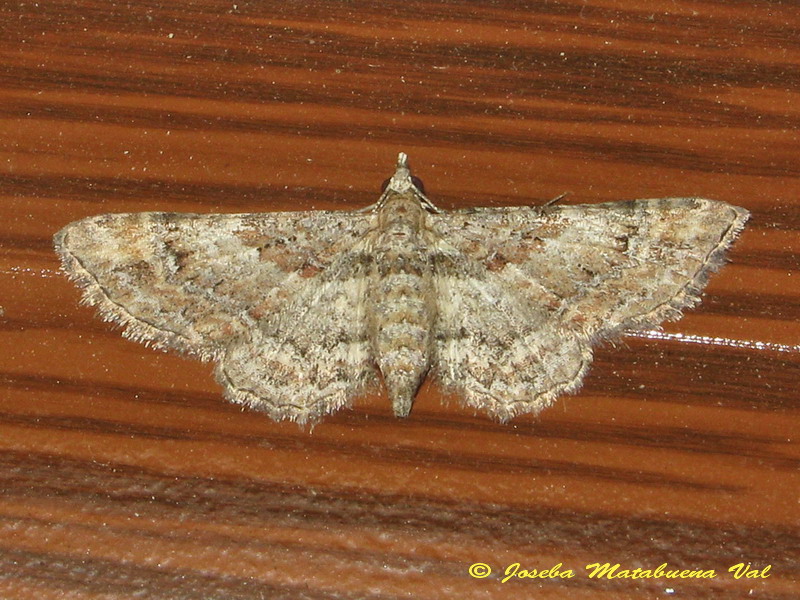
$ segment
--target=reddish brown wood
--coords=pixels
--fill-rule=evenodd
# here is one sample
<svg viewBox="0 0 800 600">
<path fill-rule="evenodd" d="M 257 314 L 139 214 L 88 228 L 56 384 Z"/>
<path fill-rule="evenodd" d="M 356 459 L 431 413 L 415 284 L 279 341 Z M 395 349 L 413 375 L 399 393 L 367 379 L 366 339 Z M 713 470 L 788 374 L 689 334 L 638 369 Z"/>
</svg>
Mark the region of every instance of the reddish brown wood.
<svg viewBox="0 0 800 600">
<path fill-rule="evenodd" d="M 84 0 L 0 5 L 0 368 L 0 597 L 8 598 L 591 598 L 794 598 L 800 595 L 800 556 L 797 383 L 800 378 L 800 210 L 800 9 L 789 3 L 761 2 L 349 2 L 111 2 Z M 685 195 L 711 197 L 747 207 L 754 214 L 727 267 L 711 280 L 703 305 L 664 329 L 695 338 L 630 337 L 600 349 L 585 387 L 536 418 L 498 425 L 443 400 L 435 386 L 425 385 L 409 420 L 395 420 L 385 397 L 370 397 L 308 431 L 226 404 L 208 366 L 128 342 L 78 303 L 79 292 L 59 274 L 50 236 L 73 219 L 104 212 L 155 210 L 209 212 L 361 207 L 374 201 L 400 150 L 406 151 L 433 201 L 445 207 L 491 204 L 536 204 L 568 191 L 568 203 Z M 592 562 L 719 571 L 716 579 L 590 579 L 584 567 Z M 560 563 L 575 577 L 500 581 L 499 572 L 514 562 L 541 570 Z M 739 561 L 770 570 L 766 578 L 735 580 L 726 569 Z M 473 580 L 467 570 L 476 561 L 491 565 L 494 576 Z"/>
</svg>

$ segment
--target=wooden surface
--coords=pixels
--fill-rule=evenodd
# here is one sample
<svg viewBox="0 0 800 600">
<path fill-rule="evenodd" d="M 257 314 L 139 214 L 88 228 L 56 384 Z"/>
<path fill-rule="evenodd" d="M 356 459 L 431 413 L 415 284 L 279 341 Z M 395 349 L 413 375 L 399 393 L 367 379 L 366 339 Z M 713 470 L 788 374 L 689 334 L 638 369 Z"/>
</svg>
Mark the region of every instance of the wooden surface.
<svg viewBox="0 0 800 600">
<path fill-rule="evenodd" d="M 789 2 L 384 2 L 60 1 L 4 3 L 0 8 L 0 361 L 0 598 L 361 598 L 797 598 L 800 594 L 799 459 L 800 273 L 795 253 L 800 239 L 800 8 Z M 754 215 L 724 270 L 711 280 L 703 305 L 664 329 L 600 348 L 584 388 L 540 415 L 500 425 L 442 400 L 436 387 L 426 383 L 408 420 L 395 420 L 384 396 L 369 397 L 308 431 L 227 404 L 209 366 L 129 342 L 78 302 L 79 292 L 59 273 L 50 237 L 69 221 L 97 213 L 148 210 L 219 212 L 362 207 L 374 201 L 400 150 L 405 151 L 433 201 L 444 207 L 540 203 L 568 191 L 567 204 L 692 194 L 746 206 Z M 606 562 L 628 568 L 716 569 L 715 579 L 594 579 L 584 566 Z M 517 561 L 526 569 L 571 568 L 575 577 L 503 580 L 502 570 Z M 735 579 L 726 569 L 742 561 L 768 577 Z M 468 567 L 480 561 L 494 570 L 486 579 L 471 578 Z"/>
</svg>

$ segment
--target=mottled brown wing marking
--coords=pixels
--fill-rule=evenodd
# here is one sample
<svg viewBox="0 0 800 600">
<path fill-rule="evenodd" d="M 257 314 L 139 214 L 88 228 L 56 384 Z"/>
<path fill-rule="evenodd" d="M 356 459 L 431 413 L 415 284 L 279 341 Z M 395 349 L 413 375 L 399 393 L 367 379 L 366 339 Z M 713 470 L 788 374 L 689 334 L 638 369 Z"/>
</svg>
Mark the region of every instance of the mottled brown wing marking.
<svg viewBox="0 0 800 600">
<path fill-rule="evenodd" d="M 575 206 L 487 208 L 465 213 L 456 212 L 431 215 L 431 226 L 446 242 L 495 273 L 513 289 L 530 289 L 535 301 L 549 307 L 552 316 L 560 320 L 563 328 L 573 329 L 583 337 L 603 336 L 631 327 L 654 326 L 666 319 L 678 316 L 680 310 L 695 303 L 710 273 L 721 266 L 726 251 L 748 218 L 748 211 L 720 202 L 690 197 Z"/>
<path fill-rule="evenodd" d="M 302 424 L 312 422 L 349 404 L 356 397 L 377 384 L 378 379 L 368 338 L 365 301 L 371 257 L 364 250 L 370 239 L 364 239 L 352 250 L 344 253 L 318 278 L 306 281 L 294 298 L 283 307 L 273 319 L 266 320 L 230 345 L 217 366 L 217 376 L 230 400 L 266 412 L 274 419 L 290 419 Z"/>
<path fill-rule="evenodd" d="M 544 305 L 548 299 L 547 291 L 535 288 L 518 289 L 446 243 L 439 242 L 439 251 L 435 256 L 435 281 L 438 303 L 438 317 L 435 327 L 434 373 L 445 389 L 455 392 L 466 405 L 484 411 L 497 420 L 505 421 L 521 413 L 538 412 L 548 406 L 559 394 L 577 389 L 591 361 L 591 347 L 571 333 L 558 331 L 558 322 L 550 317 Z"/>
<path fill-rule="evenodd" d="M 208 360 L 220 354 L 230 339 L 244 334 L 303 289 L 311 273 L 321 272 L 351 247 L 369 230 L 372 216 L 355 212 L 314 212 L 207 215 L 164 213 L 115 214 L 92 217 L 68 225 L 55 236 L 55 246 L 62 258 L 64 270 L 84 288 L 84 303 L 97 306 L 104 318 L 126 325 L 125 336 L 164 348 L 175 348 Z"/>
<path fill-rule="evenodd" d="M 437 264 L 450 265 L 436 272 L 440 320 L 437 325 L 437 372 L 444 385 L 461 393 L 468 405 L 485 410 L 502 421 L 525 411 L 537 413 L 561 393 L 577 389 L 591 361 L 591 343 L 631 328 L 651 326 L 680 315 L 680 309 L 695 304 L 710 272 L 721 266 L 725 251 L 747 221 L 748 211 L 722 203 L 700 199 L 659 199 L 589 206 L 491 208 L 431 215 L 428 219 L 445 255 Z"/>
</svg>

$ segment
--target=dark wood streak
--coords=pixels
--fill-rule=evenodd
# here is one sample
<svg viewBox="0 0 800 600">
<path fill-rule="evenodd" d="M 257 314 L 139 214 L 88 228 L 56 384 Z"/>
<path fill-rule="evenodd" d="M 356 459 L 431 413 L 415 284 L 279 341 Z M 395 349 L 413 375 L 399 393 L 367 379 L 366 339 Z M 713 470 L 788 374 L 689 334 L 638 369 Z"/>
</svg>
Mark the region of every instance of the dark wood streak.
<svg viewBox="0 0 800 600">
<path fill-rule="evenodd" d="M 420 138 L 433 145 L 466 145 L 479 144 L 489 150 L 511 150 L 521 153 L 548 150 L 554 153 L 589 158 L 598 154 L 613 156 L 617 161 L 638 165 L 652 165 L 704 172 L 718 172 L 754 176 L 768 176 L 779 172 L 789 176 L 800 176 L 800 168 L 794 160 L 771 161 L 760 164 L 744 161 L 723 152 L 696 154 L 688 150 L 630 141 L 613 141 L 604 137 L 571 135 L 563 136 L 548 134 L 533 139 L 526 135 L 505 134 L 502 138 L 492 139 L 482 132 L 476 133 L 440 127 L 434 133 L 428 128 L 407 127 L 401 136 L 390 126 L 361 126 L 351 123 L 336 126 L 329 124 L 317 126 L 289 123 L 281 120 L 251 119 L 246 123 L 228 119 L 150 111 L 133 115 L 119 112 L 116 117 L 102 121 L 102 115 L 94 118 L 109 124 L 116 122 L 127 126 L 177 128 L 196 128 L 225 131 L 247 131 L 285 135 L 300 135 L 343 140 L 359 137 L 380 141 L 392 141 L 410 145 Z M 193 94 L 181 89 L 155 90 L 137 88 L 125 90 L 131 92 L 207 96 L 202 90 Z M 247 100 L 248 94 L 237 89 L 221 92 L 220 101 L 233 92 L 241 100 Z M 313 100 L 300 98 L 271 98 L 275 101 L 304 104 Z M 265 91 L 255 90 L 249 100 L 264 99 Z M 392 107 L 401 113 L 413 107 L 397 105 Z M 114 85 L 114 89 L 127 85 L 127 79 Z M 58 113 L 39 117 L 58 119 Z M 441 112 L 450 113 L 451 107 L 440 107 Z M 27 85 L 38 86 L 40 81 L 28 81 Z M 13 81 L 25 80 L 25 76 L 19 75 Z M 326 104 L 330 104 L 332 97 L 326 96 Z M 78 82 L 69 82 L 66 87 L 71 87 Z M 380 104 L 391 103 L 389 97 Z M 714 126 L 724 125 L 715 120 Z M 43 79 L 52 80 L 45 73 Z M 372 106 L 373 111 L 381 106 Z"/>
<path fill-rule="evenodd" d="M 630 378 L 647 387 L 647 399 L 700 406 L 719 405 L 742 408 L 754 406 L 757 401 L 758 410 L 791 411 L 796 408 L 796 398 L 786 395 L 782 389 L 800 376 L 800 361 L 796 352 L 764 351 L 757 353 L 747 349 L 691 344 L 644 342 L 624 337 L 617 350 L 613 352 L 613 363 L 604 351 L 596 360 L 586 385 L 594 388 L 613 387 L 615 394 L 631 393 Z M 753 373 L 772 382 L 766 389 L 759 389 L 756 401 L 753 392 Z M 676 379 L 668 391 L 656 383 L 665 376 Z M 612 379 L 624 378 L 626 388 Z"/>
<path fill-rule="evenodd" d="M 165 509 L 174 514 L 163 516 L 168 519 L 233 518 L 237 525 L 261 525 L 270 520 L 273 526 L 294 526 L 310 529 L 325 525 L 326 519 L 335 514 L 335 525 L 363 526 L 383 521 L 392 529 L 421 528 L 435 535 L 438 528 L 445 534 L 456 523 L 461 536 L 481 538 L 485 532 L 501 537 L 509 535 L 501 521 L 513 514 L 518 527 L 528 530 L 527 543 L 545 546 L 555 537 L 578 539 L 583 534 L 596 536 L 595 542 L 619 549 L 626 543 L 615 536 L 601 541 L 603 527 L 597 527 L 598 522 L 612 523 L 617 533 L 672 526 L 671 519 L 643 518 L 630 520 L 600 513 L 577 516 L 573 512 L 554 509 L 527 510 L 512 506 L 444 502 L 435 499 L 405 495 L 375 494 L 331 487 L 323 491 L 309 488 L 235 479 L 176 476 L 120 464 L 98 464 L 42 454 L 1 453 L 0 464 L 4 465 L 3 482 L 9 496 L 31 500 L 35 498 L 62 497 L 85 504 L 89 511 L 102 513 L 125 512 L 129 505 L 159 518 L 158 510 Z M 770 527 L 747 527 L 753 537 L 753 546 L 763 545 L 774 532 Z M 693 523 L 690 528 L 716 538 L 729 536 L 733 532 L 703 527 L 701 523 Z M 785 534 L 791 539 L 797 539 L 798 531 L 787 530 Z M 702 541 L 697 539 L 690 545 L 702 552 Z M 677 538 L 682 536 L 680 524 L 676 523 Z M 160 497 L 152 498 L 152 492 L 161 489 Z M 725 557 L 723 549 L 719 547 L 719 557 Z M 789 557 L 783 557 L 781 563 L 789 563 Z M 242 502 L 231 502 L 237 496 Z"/>
<path fill-rule="evenodd" d="M 746 302 L 742 302 L 740 297 L 735 294 L 719 294 L 704 297 L 702 309 L 705 314 L 728 315 L 743 317 L 768 318 L 778 320 L 796 321 L 800 319 L 800 302 L 797 298 L 787 294 L 750 294 Z M 782 264 L 778 260 L 770 264 L 771 268 L 792 268 L 797 256 L 786 256 L 786 261 Z"/>
<path fill-rule="evenodd" d="M 213 432 L 193 432 L 178 428 L 143 426 L 128 422 L 116 422 L 100 419 L 35 416 L 31 417 L 0 413 L 0 422 L 21 426 L 80 431 L 161 439 L 223 442 L 232 445 L 298 450 L 306 448 L 324 453 L 333 451 L 354 457 L 368 457 L 372 460 L 428 465 L 439 463 L 469 470 L 524 472 L 542 470 L 552 473 L 557 472 L 572 476 L 610 478 L 623 481 L 632 479 L 654 485 L 682 485 L 702 487 L 687 481 L 665 480 L 655 476 L 628 473 L 623 470 L 583 469 L 575 465 L 553 461 L 489 461 L 481 455 L 462 454 L 458 459 L 434 452 L 389 449 L 381 446 L 338 442 L 330 445 L 317 439 L 305 444 L 302 437 L 220 434 Z M 800 465 L 800 460 L 778 451 L 769 451 L 771 445 L 781 446 L 781 440 L 771 436 L 742 438 L 736 433 L 713 433 L 685 428 L 604 427 L 600 428 L 585 425 L 579 429 L 566 424 L 550 424 L 515 433 L 539 439 L 546 438 L 635 447 L 670 449 L 682 452 L 755 458 L 778 469 L 796 470 Z M 199 407 L 224 413 L 230 410 L 219 398 L 206 394 L 178 394 L 159 389 L 122 389 L 106 386 L 99 382 L 84 383 L 29 376 L 0 375 L 0 385 L 7 388 L 48 390 L 56 386 L 65 393 L 76 394 L 92 392 L 104 398 L 125 400 L 135 393 L 137 402 Z M 440 418 L 435 415 L 426 415 L 420 422 L 411 422 L 403 426 L 418 427 L 434 424 L 438 428 L 460 431 L 468 430 L 487 433 L 504 431 L 500 426 Z M 335 417 L 336 421 L 356 423 L 362 420 L 362 416 L 344 413 Z M 367 411 L 368 418 L 391 424 L 392 420 L 372 411 Z M 702 393 L 698 399 L 708 397 Z"/>
<path fill-rule="evenodd" d="M 221 114 L 193 113 L 184 110 L 130 109 L 110 108 L 100 103 L 91 105 L 62 102 L 44 102 L 32 99 L 24 103 L 8 101 L 0 109 L 0 114 L 9 117 L 35 116 L 39 118 L 75 121 L 95 121 L 99 123 L 195 129 L 199 126 L 228 131 L 260 131 L 271 124 L 267 121 Z M 388 102 L 398 109 L 433 115 L 443 112 L 460 116 L 490 116 L 517 119 L 536 118 L 552 122 L 589 123 L 600 121 L 610 124 L 646 123 L 652 126 L 681 126 L 685 121 L 686 115 L 674 108 L 668 112 L 647 115 L 646 119 L 628 114 L 621 114 L 616 107 L 650 107 L 649 102 L 625 97 L 615 102 L 615 110 L 603 104 L 597 106 L 597 112 L 585 113 L 549 106 L 538 106 L 527 110 L 487 103 L 483 104 L 450 98 L 428 101 L 421 107 L 411 101 L 414 96 L 398 95 L 380 99 L 381 106 Z M 761 110 L 757 112 L 726 104 L 722 110 L 718 103 L 675 97 L 682 109 L 687 114 L 701 113 L 692 120 L 698 124 L 721 126 L 736 126 L 744 119 L 753 121 L 758 129 L 798 128 L 800 120 L 784 113 Z M 269 103 L 369 108 L 360 96 L 355 99 L 351 89 L 337 89 L 323 95 L 305 88 L 286 84 L 261 88 L 237 90 L 237 98 Z M 69 73 L 58 71 L 49 72 L 38 69 L 27 69 L 8 74 L 9 88 L 23 83 L 55 89 L 60 89 L 71 83 Z M 498 81 L 495 75 L 486 85 L 499 86 L 509 94 L 519 87 L 519 77 Z M 198 90 L 194 81 L 191 89 L 171 90 L 182 95 L 206 97 L 220 92 L 216 90 Z M 454 91 L 464 91 L 459 78 L 445 75 L 436 80 L 438 85 L 452 87 Z M 145 81 L 137 81 L 138 87 L 129 91 L 170 95 L 169 91 L 156 86 L 144 87 Z M 547 91 L 535 89 L 541 85 L 531 82 L 530 91 Z M 133 85 L 122 80 L 118 85 Z M 621 90 L 621 95 L 630 90 Z"/>
<path fill-rule="evenodd" d="M 793 252 L 791 248 L 784 248 L 786 249 L 771 251 L 751 252 L 746 255 L 738 253 L 736 257 L 736 264 L 765 270 L 774 269 L 784 271 L 796 271 L 800 270 L 800 256 Z"/>
<path fill-rule="evenodd" d="M 263 200 L 271 205 L 292 202 L 296 203 L 306 195 L 312 199 L 323 198 L 332 201 L 337 192 L 323 188 L 287 188 L 267 185 L 215 185 L 150 179 L 146 180 L 91 177 L 49 176 L 36 176 L 12 175 L 0 176 L 0 184 L 5 193 L 20 196 L 35 196 L 46 195 L 100 202 L 107 202 L 110 198 L 146 202 L 164 201 L 172 203 L 199 203 L 212 198 L 217 202 L 243 205 Z M 363 198 L 363 203 L 369 203 L 375 195 L 353 193 Z M 352 194 L 348 194 L 348 203 L 352 198 Z"/>
<path fill-rule="evenodd" d="M 133 597 L 146 591 L 149 598 L 190 599 L 224 598 L 234 600 L 262 597 L 291 600 L 332 600 L 342 598 L 341 595 L 308 590 L 304 585 L 292 586 L 266 585 L 245 577 L 215 577 L 198 570 L 194 571 L 177 569 L 167 572 L 157 567 L 127 564 L 123 561 L 104 560 L 97 558 L 77 558 L 70 554 L 51 552 L 35 552 L 10 549 L 0 551 L 0 568 L 15 572 L 19 581 L 23 583 L 43 585 L 49 587 L 56 585 L 65 592 L 91 594 L 109 594 L 119 597 Z M 379 600 L 380 596 L 371 595 L 364 598 Z M 25 523 L 33 528 L 37 522 Z"/>
<path fill-rule="evenodd" d="M 188 434 L 181 430 L 153 427 L 140 427 L 126 423 L 84 418 L 51 418 L 39 416 L 32 418 L 0 413 L 0 423 L 21 427 L 33 427 L 51 430 L 80 431 L 97 434 L 135 436 L 145 439 L 186 440 L 232 444 L 266 446 L 274 450 L 298 450 L 302 447 L 315 452 L 335 451 L 342 455 L 377 463 L 418 465 L 426 467 L 442 465 L 452 469 L 474 472 L 500 473 L 504 472 L 534 476 L 538 473 L 624 482 L 632 482 L 646 486 L 695 489 L 700 489 L 717 492 L 733 493 L 739 490 L 733 486 L 711 486 L 679 478 L 666 478 L 658 475 L 623 469 L 606 469 L 595 466 L 582 466 L 562 461 L 529 461 L 489 459 L 484 455 L 463 453 L 457 458 L 446 452 L 435 452 L 419 450 L 394 450 L 381 446 L 343 443 L 327 444 L 317 442 L 308 446 L 294 438 L 264 438 L 240 440 L 234 436 L 204 435 Z"/>
<path fill-rule="evenodd" d="M 707 560 L 709 565 L 724 565 L 728 556 L 726 548 L 732 540 L 747 539 L 749 549 L 769 558 L 775 568 L 797 576 L 797 564 L 772 547 L 777 535 L 788 544 L 798 544 L 800 532 L 764 527 L 713 527 L 661 518 L 624 518 L 598 513 L 577 514 L 555 509 L 522 509 L 512 506 L 443 502 L 432 498 L 361 493 L 333 487 L 323 490 L 235 479 L 174 476 L 120 464 L 99 464 L 43 454 L 1 453 L 4 488 L 10 497 L 30 502 L 59 498 L 83 507 L 84 512 L 103 519 L 102 531 L 107 535 L 129 536 L 132 530 L 118 518 L 135 513 L 142 522 L 229 523 L 258 530 L 294 528 L 301 537 L 317 529 L 339 531 L 380 529 L 393 538 L 418 535 L 430 539 L 452 535 L 453 544 L 522 543 L 519 552 L 538 553 L 554 546 L 586 545 L 601 554 L 633 558 L 645 539 L 661 539 L 677 550 L 674 561 L 690 564 Z M 228 597 L 220 595 L 249 582 L 238 577 L 200 577 L 202 571 L 172 570 L 126 564 L 114 560 L 78 559 L 56 553 L 36 553 L 2 549 L 0 559 L 25 578 L 44 579 L 53 576 L 61 585 L 73 583 L 77 573 L 97 573 L 88 587 L 101 583 L 117 593 L 125 592 L 117 586 L 139 586 L 157 595 L 168 590 L 182 591 L 173 575 L 210 586 L 205 597 Z M 345 563 L 360 563 L 367 573 L 380 564 L 419 569 L 433 576 L 458 577 L 459 564 L 412 555 L 399 556 L 379 551 L 365 553 L 356 548 L 336 550 L 324 543 L 296 544 L 221 534 L 212 529 L 195 526 L 189 531 L 164 530 L 136 532 L 151 542 L 186 541 L 205 551 L 223 548 L 234 555 L 245 551 L 253 559 L 277 554 L 300 555 L 323 565 L 331 559 Z M 22 521 L 29 528 L 44 529 L 59 524 L 30 518 Z M 569 583 L 576 587 L 596 587 L 594 582 L 580 578 Z M 259 590 L 286 590 L 281 586 L 257 584 Z M 651 588 L 646 582 L 632 582 L 634 587 Z M 508 520 L 512 519 L 515 533 L 509 537 Z M 703 597 L 703 587 L 695 584 L 697 597 Z M 88 523 L 84 527 L 91 529 L 99 527 Z M 708 547 L 717 549 L 709 556 Z"/>
</svg>

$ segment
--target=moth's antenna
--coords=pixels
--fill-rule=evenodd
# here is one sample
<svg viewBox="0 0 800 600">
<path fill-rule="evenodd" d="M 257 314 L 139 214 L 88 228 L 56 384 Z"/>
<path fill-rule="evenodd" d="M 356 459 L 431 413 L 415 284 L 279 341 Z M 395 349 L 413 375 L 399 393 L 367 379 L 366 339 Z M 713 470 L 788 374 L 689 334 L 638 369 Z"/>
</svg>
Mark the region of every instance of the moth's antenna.
<svg viewBox="0 0 800 600">
<path fill-rule="evenodd" d="M 542 208 L 545 208 L 550 206 L 556 203 L 564 198 L 568 195 L 568 192 L 565 192 L 548 201 L 544 204 L 543 203 Z"/>
</svg>

